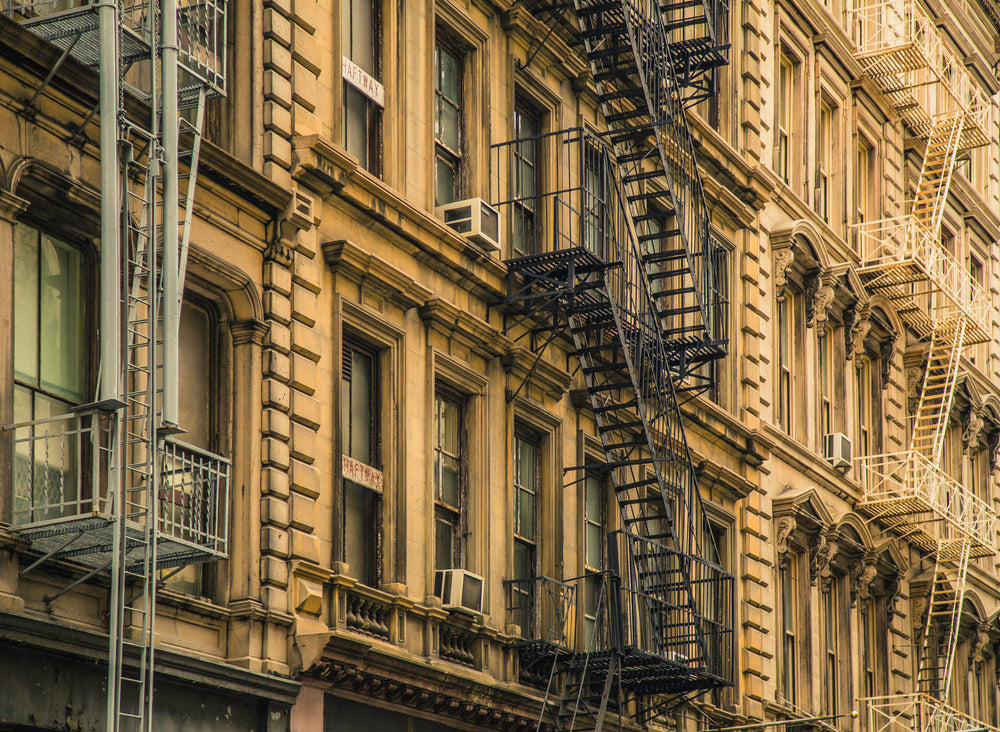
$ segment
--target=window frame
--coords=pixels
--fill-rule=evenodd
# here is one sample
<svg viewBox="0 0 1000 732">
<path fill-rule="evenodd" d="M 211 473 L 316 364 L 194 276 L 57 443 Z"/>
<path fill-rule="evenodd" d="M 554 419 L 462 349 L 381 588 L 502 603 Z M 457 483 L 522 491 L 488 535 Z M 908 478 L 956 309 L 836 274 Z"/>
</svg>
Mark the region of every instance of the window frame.
<svg viewBox="0 0 1000 732">
<path fill-rule="evenodd" d="M 466 79 L 468 72 L 468 50 L 439 28 L 435 37 L 433 52 L 433 88 L 434 148 L 434 205 L 439 206 L 464 199 L 468 187 L 466 165 L 467 150 L 466 129 Z M 449 147 L 440 134 L 440 112 L 442 102 L 449 104 L 456 110 L 458 144 L 456 150 Z M 447 97 L 440 87 L 442 77 L 440 59 L 442 53 L 446 54 L 454 59 L 457 67 L 456 80 L 457 99 L 453 100 Z M 438 173 L 441 162 L 452 170 L 452 194 L 449 201 L 445 201 L 440 198 L 441 184 Z"/>
<path fill-rule="evenodd" d="M 511 219 L 511 249 L 513 257 L 518 257 L 541 253 L 543 246 L 543 239 L 541 229 L 541 219 L 545 212 L 538 209 L 537 202 L 542 200 L 542 175 L 544 167 L 544 150 L 542 141 L 543 129 L 543 115 L 536 105 L 531 102 L 519 91 L 515 96 L 512 118 L 514 140 L 522 140 L 521 121 L 530 121 L 534 126 L 534 132 L 528 136 L 529 144 L 520 142 L 512 146 L 511 197 L 512 202 Z M 525 227 L 518 227 L 516 223 L 520 211 L 526 212 L 525 216 L 530 216 L 530 245 L 518 247 L 518 232 L 523 231 Z M 532 188 L 530 196 L 522 196 L 521 179 L 520 173 L 522 160 L 532 167 Z M 521 151 L 524 146 L 530 148 L 534 160 L 528 161 Z"/>
<path fill-rule="evenodd" d="M 469 396 L 441 381 L 436 381 L 434 388 L 433 468 L 434 472 L 434 565 L 436 570 L 458 568 L 465 568 L 467 563 L 468 507 L 469 408 Z M 442 466 L 438 459 L 442 453 L 438 402 L 446 402 L 457 407 L 457 418 L 458 454 L 453 456 L 457 463 L 458 481 L 458 506 L 449 505 L 441 496 L 440 486 Z M 453 532 L 451 550 L 451 559 L 448 567 L 439 566 L 438 525 L 450 517 Z"/>
<path fill-rule="evenodd" d="M 348 81 L 344 71 L 341 86 L 341 143 L 348 153 L 359 157 L 360 166 L 379 178 L 383 173 L 383 132 L 384 100 L 380 102 L 376 94 L 371 94 Z M 357 65 L 364 72 L 381 85 L 383 81 L 382 43 L 383 27 L 383 12 L 381 0 L 341 0 L 341 51 L 342 57 Z M 373 68 L 369 70 L 356 63 L 350 31 L 355 24 L 346 22 L 348 15 L 356 2 L 370 4 L 372 11 L 371 21 L 373 46 L 372 53 Z M 364 107 L 365 156 L 363 160 L 352 148 L 348 138 L 349 128 L 348 106 L 351 99 L 360 100 Z M 384 99 L 384 87 L 381 93 Z"/>
</svg>

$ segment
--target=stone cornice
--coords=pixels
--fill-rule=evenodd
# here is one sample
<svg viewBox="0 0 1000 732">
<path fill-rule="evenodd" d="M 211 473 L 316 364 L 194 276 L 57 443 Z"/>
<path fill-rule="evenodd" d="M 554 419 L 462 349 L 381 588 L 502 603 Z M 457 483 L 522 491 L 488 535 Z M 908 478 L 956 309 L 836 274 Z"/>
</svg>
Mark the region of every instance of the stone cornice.
<svg viewBox="0 0 1000 732">
<path fill-rule="evenodd" d="M 292 193 L 235 158 L 222 148 L 203 139 L 199 161 L 199 175 L 204 177 L 235 193 L 242 200 L 251 203 L 270 216 L 277 216 L 285 210 L 292 198 Z"/>
<path fill-rule="evenodd" d="M 29 205 L 28 201 L 13 194 L 7 191 L 0 189 L 0 219 L 12 223 L 26 210 Z"/>
<path fill-rule="evenodd" d="M 549 69 L 555 67 L 565 79 L 576 79 L 589 75 L 589 67 L 582 57 L 577 53 L 555 32 L 549 33 L 549 27 L 540 21 L 528 10 L 523 6 L 517 6 L 503 14 L 501 21 L 505 30 L 512 39 L 520 42 L 533 51 L 538 48 L 537 56 L 531 63 L 539 63 Z"/>
<path fill-rule="evenodd" d="M 233 345 L 252 344 L 262 346 L 270 327 L 270 324 L 254 319 L 237 321 L 233 323 L 230 328 Z"/>
<path fill-rule="evenodd" d="M 572 378 L 567 371 L 551 364 L 543 359 L 536 359 L 536 354 L 524 348 L 515 347 L 508 350 L 502 358 L 502 364 L 506 372 L 516 380 L 518 384 L 526 380 L 532 385 L 540 389 L 550 397 L 559 401 L 568 391 Z"/>
<path fill-rule="evenodd" d="M 344 239 L 323 243 L 322 250 L 327 266 L 335 273 L 357 282 L 363 286 L 372 288 L 404 309 L 421 306 L 431 297 L 432 292 L 389 263 L 367 252 L 348 240 Z"/>
<path fill-rule="evenodd" d="M 454 306 L 440 298 L 432 298 L 419 308 L 420 315 L 426 326 L 434 329 L 449 337 L 460 337 L 464 344 L 479 352 L 484 358 L 491 358 L 503 355 L 512 345 L 511 341 L 500 334 L 498 330 L 485 321 L 481 320 Z"/>
</svg>

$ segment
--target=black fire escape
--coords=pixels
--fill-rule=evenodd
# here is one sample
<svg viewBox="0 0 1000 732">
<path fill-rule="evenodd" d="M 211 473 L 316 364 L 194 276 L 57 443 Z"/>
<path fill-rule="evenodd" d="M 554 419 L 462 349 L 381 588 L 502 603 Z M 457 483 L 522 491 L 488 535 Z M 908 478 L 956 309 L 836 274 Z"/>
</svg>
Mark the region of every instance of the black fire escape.
<svg viewBox="0 0 1000 732">
<path fill-rule="evenodd" d="M 542 715 L 558 729 L 600 729 L 610 701 L 619 711 L 648 718 L 690 697 L 734 682 L 733 577 L 723 569 L 702 503 L 683 427 L 677 392 L 705 389 L 716 373 L 712 366 L 727 353 L 724 248 L 713 238 L 684 107 L 712 94 L 715 68 L 727 62 L 728 7 L 723 0 L 671 0 L 664 3 L 623 1 L 576 1 L 571 8 L 538 10 L 540 19 L 561 25 L 588 57 L 609 131 L 601 134 L 575 129 L 496 145 L 494 170 L 506 178 L 497 188 L 513 192 L 502 204 L 519 256 L 508 261 L 509 330 L 519 329 L 539 354 L 554 339 L 570 337 L 583 374 L 624 527 L 607 538 L 608 571 L 568 582 L 539 578 L 508 584 L 511 610 L 523 626 L 522 669 L 534 674 L 546 693 Z M 556 176 L 539 192 L 526 182 L 525 160 L 557 158 Z M 584 612 L 573 608 L 584 582 L 599 582 L 600 591 L 588 625 L 578 621 Z"/>
</svg>

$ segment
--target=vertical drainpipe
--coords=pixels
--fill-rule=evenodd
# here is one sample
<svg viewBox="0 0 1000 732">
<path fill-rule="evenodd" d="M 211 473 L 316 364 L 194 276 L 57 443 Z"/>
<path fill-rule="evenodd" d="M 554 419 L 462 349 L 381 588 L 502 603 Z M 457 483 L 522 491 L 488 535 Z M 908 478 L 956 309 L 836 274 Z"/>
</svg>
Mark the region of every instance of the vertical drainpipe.
<svg viewBox="0 0 1000 732">
<path fill-rule="evenodd" d="M 121 281 L 118 134 L 118 121 L 117 117 L 119 89 L 117 49 L 117 8 L 115 0 L 101 0 L 98 4 L 99 32 L 100 36 L 99 81 L 101 208 L 100 308 L 100 384 L 99 401 L 120 400 L 120 292 Z"/>
<path fill-rule="evenodd" d="M 163 404 L 160 424 L 168 429 L 178 426 L 178 354 L 179 322 L 183 282 L 179 282 L 178 170 L 179 146 L 178 99 L 178 53 L 177 0 L 161 0 L 162 43 L 161 48 L 162 82 L 163 200 L 163 255 L 162 264 L 163 292 L 162 296 L 163 320 Z"/>
</svg>

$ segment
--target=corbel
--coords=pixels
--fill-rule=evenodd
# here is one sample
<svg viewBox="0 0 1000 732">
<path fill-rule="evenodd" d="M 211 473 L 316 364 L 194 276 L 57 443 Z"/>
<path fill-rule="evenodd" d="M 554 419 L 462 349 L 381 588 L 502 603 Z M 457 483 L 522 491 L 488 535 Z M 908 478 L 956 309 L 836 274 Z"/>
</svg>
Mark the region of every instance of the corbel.
<svg viewBox="0 0 1000 732">
<path fill-rule="evenodd" d="M 981 665 L 986 659 L 984 652 L 988 645 L 990 640 L 990 623 L 980 623 L 974 629 L 975 636 L 972 647 L 969 654 L 969 666 L 970 670 Z"/>
<path fill-rule="evenodd" d="M 862 368 L 865 349 L 864 343 L 872 327 L 871 318 L 871 306 L 869 302 L 861 303 L 856 307 L 853 322 L 848 332 L 847 353 L 848 358 L 852 357 L 857 368 Z"/>
<path fill-rule="evenodd" d="M 823 271 L 820 276 L 820 284 L 813 303 L 814 323 L 807 323 L 807 325 L 815 325 L 817 332 L 817 337 L 821 338 L 826 335 L 827 323 L 832 313 L 833 306 L 836 296 L 836 287 L 839 277 L 838 268 L 831 267 Z"/>
<path fill-rule="evenodd" d="M 795 517 L 790 515 L 780 517 L 777 523 L 776 540 L 777 562 L 778 568 L 784 570 L 787 566 L 788 562 L 789 540 L 796 528 L 797 524 Z"/>
<path fill-rule="evenodd" d="M 891 370 L 892 357 L 898 337 L 897 333 L 891 333 L 890 336 L 880 343 L 879 351 L 881 367 L 881 386 L 884 391 L 888 386 Z"/>
<path fill-rule="evenodd" d="M 784 302 L 784 294 L 787 283 L 787 274 L 790 267 L 794 261 L 794 251 L 790 245 L 780 249 L 774 249 L 773 254 L 774 280 L 776 302 Z"/>
<path fill-rule="evenodd" d="M 981 405 L 977 407 L 973 406 L 968 413 L 968 419 L 962 434 L 963 453 L 970 455 L 974 455 L 979 452 L 980 438 L 984 430 L 985 424 L 984 408 Z"/>
<path fill-rule="evenodd" d="M 832 530 L 821 530 L 817 538 L 815 548 L 812 554 L 810 566 L 810 583 L 815 586 L 819 580 L 821 589 L 824 593 L 829 592 L 832 579 L 831 564 L 839 549 L 837 532 Z"/>
<path fill-rule="evenodd" d="M 862 612 L 867 612 L 870 596 L 870 586 L 877 574 L 877 556 L 867 553 L 862 559 L 857 561 L 855 565 L 855 571 L 852 575 L 851 600 L 851 608 L 859 605 Z"/>
</svg>

